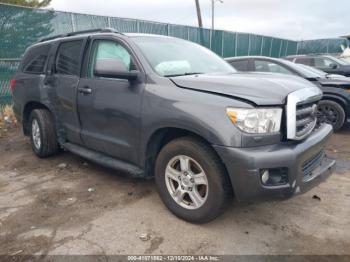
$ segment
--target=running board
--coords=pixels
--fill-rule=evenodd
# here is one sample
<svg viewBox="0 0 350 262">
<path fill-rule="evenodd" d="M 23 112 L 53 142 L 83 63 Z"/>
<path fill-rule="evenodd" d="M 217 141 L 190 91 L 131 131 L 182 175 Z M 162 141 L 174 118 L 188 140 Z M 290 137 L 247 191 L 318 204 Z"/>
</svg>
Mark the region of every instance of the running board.
<svg viewBox="0 0 350 262">
<path fill-rule="evenodd" d="M 99 152 L 91 150 L 81 146 L 75 144 L 69 143 L 65 143 L 61 146 L 65 149 L 71 152 L 89 160 L 96 163 L 106 167 L 126 172 L 138 177 L 144 176 L 144 171 L 138 167 L 134 165 L 125 162 L 121 160 L 116 159 Z"/>
</svg>

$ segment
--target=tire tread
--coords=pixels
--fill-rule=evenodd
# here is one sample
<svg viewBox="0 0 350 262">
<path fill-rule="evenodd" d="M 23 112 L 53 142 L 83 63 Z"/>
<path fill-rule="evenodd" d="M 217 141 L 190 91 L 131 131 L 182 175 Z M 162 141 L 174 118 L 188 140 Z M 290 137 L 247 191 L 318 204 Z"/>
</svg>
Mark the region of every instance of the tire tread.
<svg viewBox="0 0 350 262">
<path fill-rule="evenodd" d="M 51 114 L 48 110 L 44 109 L 36 109 L 32 111 L 30 119 L 30 124 L 32 123 L 32 119 L 35 118 L 37 119 L 41 130 L 42 142 L 41 148 L 38 152 L 38 150 L 34 150 L 34 151 L 39 157 L 43 158 L 51 156 L 59 152 L 59 145 L 57 141 L 57 136 L 54 123 L 53 118 Z"/>
</svg>

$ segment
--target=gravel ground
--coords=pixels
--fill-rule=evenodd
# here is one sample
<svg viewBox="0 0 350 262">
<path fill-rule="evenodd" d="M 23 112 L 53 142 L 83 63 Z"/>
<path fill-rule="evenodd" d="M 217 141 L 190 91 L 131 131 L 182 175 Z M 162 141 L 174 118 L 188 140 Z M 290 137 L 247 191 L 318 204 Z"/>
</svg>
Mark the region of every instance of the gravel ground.
<svg viewBox="0 0 350 262">
<path fill-rule="evenodd" d="M 41 255 L 68 254 L 95 254 L 99 255 L 136 254 L 256 254 L 350 254 L 350 126 L 333 136 L 328 148 L 328 153 L 337 160 L 337 172 L 324 183 L 303 195 L 299 195 L 289 200 L 243 204 L 233 201 L 226 213 L 214 221 L 204 225 L 195 225 L 187 223 L 175 217 L 165 208 L 157 194 L 154 181 L 148 181 L 129 178 L 126 174 L 103 168 L 67 152 L 48 159 L 39 159 L 32 153 L 28 139 L 23 136 L 18 128 L 9 125 L 0 127 L 0 254 Z"/>
</svg>

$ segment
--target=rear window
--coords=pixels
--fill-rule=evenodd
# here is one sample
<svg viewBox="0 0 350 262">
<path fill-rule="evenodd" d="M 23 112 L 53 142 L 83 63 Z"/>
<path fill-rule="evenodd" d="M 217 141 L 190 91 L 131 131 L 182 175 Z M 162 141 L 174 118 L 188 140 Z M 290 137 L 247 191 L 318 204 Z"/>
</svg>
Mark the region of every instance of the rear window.
<svg viewBox="0 0 350 262">
<path fill-rule="evenodd" d="M 75 40 L 77 41 L 64 42 L 60 44 L 57 55 L 56 62 L 56 73 L 60 74 L 69 75 L 74 75 L 79 76 L 80 64 L 81 52 L 82 50 L 83 40 Z"/>
<path fill-rule="evenodd" d="M 237 70 L 240 71 L 248 71 L 249 69 L 248 70 L 248 65 L 249 61 L 247 60 L 238 60 L 236 61 L 232 61 L 228 62 Z"/>
<path fill-rule="evenodd" d="M 26 56 L 24 58 L 22 65 L 22 70 L 24 73 L 35 74 L 39 74 L 44 73 L 46 62 L 51 46 L 49 45 L 42 45 L 40 46 L 31 48 L 28 52 Z"/>
</svg>

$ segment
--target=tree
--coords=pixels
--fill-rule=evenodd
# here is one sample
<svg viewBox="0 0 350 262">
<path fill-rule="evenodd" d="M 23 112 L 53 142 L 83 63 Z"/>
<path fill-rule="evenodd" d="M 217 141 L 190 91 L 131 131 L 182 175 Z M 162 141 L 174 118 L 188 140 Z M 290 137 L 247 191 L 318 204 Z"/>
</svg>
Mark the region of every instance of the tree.
<svg viewBox="0 0 350 262">
<path fill-rule="evenodd" d="M 20 58 L 26 48 L 41 39 L 53 33 L 53 20 L 56 14 L 52 11 L 43 9 L 36 9 L 20 7 L 3 4 L 5 2 L 15 4 L 38 5 L 48 4 L 51 0 L 37 1 L 0 0 L 0 54 L 0 58 Z"/>
<path fill-rule="evenodd" d="M 35 8 L 45 7 L 49 5 L 51 1 L 52 0 L 40 0 L 42 1 L 36 0 L 0 0 L 0 3 L 16 5 L 30 7 L 37 7 Z"/>
</svg>

